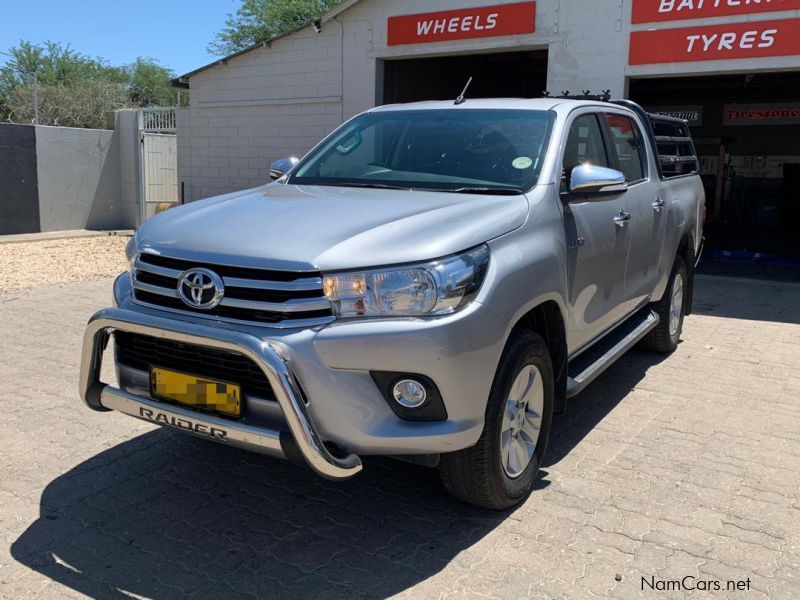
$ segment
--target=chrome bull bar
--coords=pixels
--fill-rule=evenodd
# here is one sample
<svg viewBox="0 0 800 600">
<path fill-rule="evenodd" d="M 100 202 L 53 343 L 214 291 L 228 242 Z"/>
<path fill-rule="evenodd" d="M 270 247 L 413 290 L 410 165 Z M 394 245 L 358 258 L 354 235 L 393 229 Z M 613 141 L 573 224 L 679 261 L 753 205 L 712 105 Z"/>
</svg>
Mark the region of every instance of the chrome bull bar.
<svg viewBox="0 0 800 600">
<path fill-rule="evenodd" d="M 100 310 L 89 320 L 84 336 L 81 364 L 80 393 L 85 403 L 95 411 L 115 410 L 146 421 L 172 427 L 217 442 L 281 458 L 289 458 L 297 452 L 314 471 L 325 478 L 336 480 L 350 478 L 363 470 L 359 456 L 350 453 L 342 457 L 334 456 L 323 443 L 290 369 L 276 347 L 268 341 L 246 333 L 153 316 L 118 308 Z M 251 359 L 264 373 L 272 388 L 288 426 L 288 432 L 255 427 L 199 413 L 138 396 L 101 382 L 100 375 L 104 350 L 113 331 L 122 331 L 239 353 Z"/>
</svg>

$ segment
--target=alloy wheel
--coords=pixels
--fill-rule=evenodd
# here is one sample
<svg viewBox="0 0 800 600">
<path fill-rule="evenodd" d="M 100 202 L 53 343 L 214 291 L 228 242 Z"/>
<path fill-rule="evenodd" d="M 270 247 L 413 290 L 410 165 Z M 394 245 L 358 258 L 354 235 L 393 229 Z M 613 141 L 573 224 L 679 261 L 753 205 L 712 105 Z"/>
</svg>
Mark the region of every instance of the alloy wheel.
<svg viewBox="0 0 800 600">
<path fill-rule="evenodd" d="M 515 379 L 506 401 L 502 422 L 500 443 L 501 449 L 501 460 L 505 473 L 512 479 L 520 476 L 526 469 L 534 455 L 541 430 L 544 407 L 544 390 L 541 373 L 535 365 L 528 364 L 522 368 Z"/>
</svg>

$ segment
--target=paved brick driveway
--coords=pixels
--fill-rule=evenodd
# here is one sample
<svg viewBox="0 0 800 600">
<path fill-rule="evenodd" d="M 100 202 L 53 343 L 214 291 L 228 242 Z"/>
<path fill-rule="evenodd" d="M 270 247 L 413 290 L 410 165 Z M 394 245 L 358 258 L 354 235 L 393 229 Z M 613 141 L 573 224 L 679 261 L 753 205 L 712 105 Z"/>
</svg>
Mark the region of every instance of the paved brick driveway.
<svg viewBox="0 0 800 600">
<path fill-rule="evenodd" d="M 539 488 L 521 508 L 506 514 L 488 514 L 453 502 L 443 493 L 433 472 L 388 461 L 369 461 L 364 475 L 346 484 L 330 484 L 288 464 L 205 443 L 115 414 L 95 414 L 81 407 L 76 390 L 80 334 L 86 318 L 109 299 L 110 280 L 51 287 L 0 295 L 0 477 L 0 593 L 1 597 L 316 598 L 381 598 L 395 594 L 411 598 L 488 598 L 682 597 L 679 592 L 642 591 L 642 577 L 669 580 L 691 576 L 705 580 L 750 580 L 750 592 L 695 592 L 691 598 L 800 598 L 800 287 L 706 279 L 698 281 L 697 314 L 687 320 L 683 344 L 668 360 L 635 350 L 572 403 L 567 417 L 559 419 Z"/>
</svg>

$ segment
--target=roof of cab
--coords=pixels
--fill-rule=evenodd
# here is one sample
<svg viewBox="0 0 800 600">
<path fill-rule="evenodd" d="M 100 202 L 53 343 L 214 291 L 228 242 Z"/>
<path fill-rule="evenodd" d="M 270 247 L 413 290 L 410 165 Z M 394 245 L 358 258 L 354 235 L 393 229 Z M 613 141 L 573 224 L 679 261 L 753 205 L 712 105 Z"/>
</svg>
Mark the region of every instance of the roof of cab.
<svg viewBox="0 0 800 600">
<path fill-rule="evenodd" d="M 531 110 L 543 110 L 548 111 L 560 106 L 571 108 L 590 105 L 609 108 L 610 104 L 596 101 L 564 99 L 554 97 L 533 99 L 513 98 L 466 99 L 462 104 L 455 105 L 453 100 L 416 102 L 404 104 L 396 104 L 380 106 L 370 110 L 369 112 L 382 112 L 404 110 L 431 110 L 454 109 L 462 110 L 473 109 L 500 109 Z M 615 108 L 619 107 L 611 105 Z"/>
</svg>

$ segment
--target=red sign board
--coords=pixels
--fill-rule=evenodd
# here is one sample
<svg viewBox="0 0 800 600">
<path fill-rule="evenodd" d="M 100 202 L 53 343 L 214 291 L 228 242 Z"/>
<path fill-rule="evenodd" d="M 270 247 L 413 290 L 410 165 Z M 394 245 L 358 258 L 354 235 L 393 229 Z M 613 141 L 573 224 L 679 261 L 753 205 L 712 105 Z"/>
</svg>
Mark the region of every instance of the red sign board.
<svg viewBox="0 0 800 600">
<path fill-rule="evenodd" d="M 535 33 L 535 1 L 519 3 L 409 15 L 395 16 L 388 19 L 388 46 L 426 43 L 465 39 Z"/>
<path fill-rule="evenodd" d="M 634 65 L 767 57 L 800 55 L 800 19 L 785 19 L 685 28 L 631 32 L 629 64 Z"/>
<path fill-rule="evenodd" d="M 800 0 L 634 0 L 633 4 L 632 23 L 659 22 L 744 14 L 771 12 L 800 9 Z"/>
</svg>

